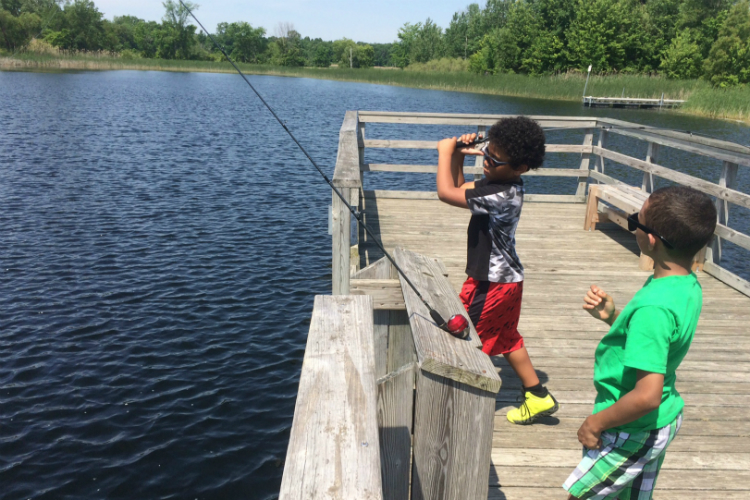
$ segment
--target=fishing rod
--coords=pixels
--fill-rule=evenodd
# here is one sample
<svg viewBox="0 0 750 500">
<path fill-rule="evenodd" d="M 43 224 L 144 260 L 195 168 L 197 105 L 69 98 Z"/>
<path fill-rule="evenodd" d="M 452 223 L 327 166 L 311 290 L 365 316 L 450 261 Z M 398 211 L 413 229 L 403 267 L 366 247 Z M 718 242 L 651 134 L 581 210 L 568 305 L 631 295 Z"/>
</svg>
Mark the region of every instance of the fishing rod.
<svg viewBox="0 0 750 500">
<path fill-rule="evenodd" d="M 332 189 L 373 240 L 421 301 L 428 309 L 431 317 L 439 328 L 458 338 L 464 339 L 468 337 L 469 331 L 469 323 L 465 316 L 458 314 L 452 315 L 447 322 L 426 300 L 408 277 L 391 256 L 380 241 L 364 222 L 360 214 L 333 184 L 323 171 L 272 108 L 251 83 L 246 76 L 229 56 L 225 50 L 202 24 L 182 0 L 178 1 L 207 35 L 257 96 L 295 143 Z"/>
</svg>

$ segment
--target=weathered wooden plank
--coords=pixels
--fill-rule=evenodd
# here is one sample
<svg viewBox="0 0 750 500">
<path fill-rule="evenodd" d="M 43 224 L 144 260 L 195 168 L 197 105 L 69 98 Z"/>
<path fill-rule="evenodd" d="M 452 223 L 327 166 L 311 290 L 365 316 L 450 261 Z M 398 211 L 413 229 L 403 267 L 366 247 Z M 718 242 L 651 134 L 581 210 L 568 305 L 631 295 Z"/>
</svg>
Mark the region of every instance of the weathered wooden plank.
<svg viewBox="0 0 750 500">
<path fill-rule="evenodd" d="M 339 134 L 339 140 L 337 156 L 332 182 L 336 187 L 343 188 L 361 188 L 359 156 L 358 127 L 357 111 L 347 111 Z"/>
<path fill-rule="evenodd" d="M 492 458 L 493 464 L 498 466 L 561 467 L 574 467 L 581 461 L 581 448 L 568 450 L 550 449 L 545 450 L 514 448 L 505 448 L 501 450 L 493 449 Z M 672 469 L 693 470 L 709 470 L 714 469 L 738 471 L 746 471 L 750 469 L 750 453 L 746 452 L 730 453 L 712 453 L 708 452 L 697 454 L 690 452 L 673 452 L 669 451 L 662 470 Z"/>
<path fill-rule="evenodd" d="M 509 432 L 507 427 L 493 434 L 492 445 L 494 449 L 501 448 L 516 447 L 522 442 L 525 448 L 532 449 L 548 449 L 552 448 L 565 449 L 575 449 L 581 446 L 578 440 L 577 433 L 578 428 L 572 429 L 558 430 L 551 426 L 540 425 L 528 430 L 523 428 Z M 680 433 L 676 439 L 669 446 L 670 453 L 675 452 L 683 452 L 702 453 L 706 452 L 731 453 L 740 450 L 750 450 L 750 436 L 710 436 L 710 440 L 703 436 L 685 436 Z M 579 427 L 583 422 L 579 420 Z M 544 426 L 545 430 L 538 430 Z"/>
<path fill-rule="evenodd" d="M 750 490 L 750 471 L 740 471 L 692 470 L 688 472 L 666 468 L 659 476 L 655 493 L 655 498 L 659 499 L 665 490 L 681 490 L 688 494 L 682 499 L 701 498 L 704 491 L 709 487 L 717 491 L 737 491 Z M 520 487 L 555 488 L 559 489 L 572 470 L 565 467 L 537 467 L 531 468 L 507 466 L 496 466 L 492 478 L 491 486 L 501 486 L 503 491 L 508 487 Z M 667 456 L 673 451 L 671 444 Z M 674 443 L 680 440 L 679 434 Z"/>
<path fill-rule="evenodd" d="M 728 188 L 723 188 L 718 185 L 693 176 L 672 170 L 668 168 L 651 163 L 619 153 L 599 147 L 595 147 L 594 152 L 601 155 L 604 158 L 610 159 L 624 165 L 632 167 L 645 172 L 649 172 L 659 177 L 673 181 L 679 184 L 694 188 L 705 193 L 744 207 L 750 208 L 750 195 Z"/>
<path fill-rule="evenodd" d="M 651 129 L 637 130 L 630 128 L 620 128 L 616 126 L 605 130 L 619 135 L 631 137 L 655 143 L 661 145 L 705 156 L 746 166 L 750 166 L 750 156 L 745 148 L 745 154 L 728 150 L 723 148 L 741 148 L 742 146 L 724 141 L 721 148 L 702 145 L 695 140 L 700 136 L 692 136 L 687 140 L 682 140 L 666 137 L 664 129 Z"/>
<path fill-rule="evenodd" d="M 413 409 L 414 373 L 413 369 L 408 369 L 378 385 L 378 421 L 382 464 L 383 500 L 397 500 L 408 498 L 410 470 L 412 422 Z"/>
<path fill-rule="evenodd" d="M 350 267 L 351 257 L 350 247 L 351 231 L 351 221 L 352 215 L 345 202 L 332 192 L 332 293 L 335 295 L 345 295 L 349 293 L 349 283 L 351 271 Z M 346 200 L 348 198 L 350 188 L 340 188 L 339 190 Z"/>
<path fill-rule="evenodd" d="M 704 272 L 705 272 L 713 276 L 740 292 L 749 297 L 750 297 L 750 283 L 746 280 L 715 264 L 708 261 L 704 263 Z"/>
<path fill-rule="evenodd" d="M 591 151 L 589 151 L 581 154 L 581 163 L 579 169 L 588 171 L 587 172 L 586 178 L 579 179 L 579 184 L 576 193 L 579 196 L 585 196 L 588 174 L 590 167 Z M 584 137 L 583 146 L 589 148 L 593 146 L 593 129 L 588 129 Z"/>
<path fill-rule="evenodd" d="M 531 487 L 491 487 L 488 496 L 488 500 L 567 500 L 568 496 L 566 492 L 559 486 L 555 488 Z M 746 500 L 748 496 L 747 492 L 743 490 L 736 491 L 728 490 L 711 491 L 707 490 L 688 490 L 684 489 L 676 490 L 660 490 L 658 485 L 654 494 L 654 500 L 681 500 L 699 498 L 702 500 Z"/>
<path fill-rule="evenodd" d="M 433 191 L 410 191 L 388 190 L 363 190 L 364 198 L 387 199 L 429 200 L 438 200 L 437 192 Z M 585 197 L 574 195 L 559 195 L 537 194 L 527 194 L 523 197 L 525 201 L 556 203 L 581 203 L 585 202 Z"/>
<path fill-rule="evenodd" d="M 414 462 L 412 476 L 412 500 L 451 499 L 483 500 L 487 498 L 494 407 L 495 403 L 493 394 L 420 369 L 417 378 L 417 390 L 414 435 Z"/>
<path fill-rule="evenodd" d="M 467 340 L 458 339 L 438 328 L 433 322 L 427 308 L 408 285 L 401 277 L 402 290 L 412 330 L 419 365 L 421 369 L 495 394 L 500 389 L 500 380 L 494 370 L 490 358 L 481 351 L 481 343 L 473 326 L 469 321 L 471 330 Z M 427 301 L 446 319 L 453 314 L 467 314 L 454 290 L 431 259 L 421 255 L 398 248 L 394 252 L 395 260 Z"/>
<path fill-rule="evenodd" d="M 399 164 L 363 164 L 363 171 L 368 172 L 390 172 L 413 173 L 426 173 L 437 174 L 437 165 L 421 165 Z M 563 168 L 541 168 L 536 170 L 532 170 L 524 174 L 524 176 L 540 176 L 563 177 L 588 177 L 588 170 L 584 170 Z M 464 166 L 463 170 L 464 174 L 483 174 L 483 167 L 476 167 Z"/>
<path fill-rule="evenodd" d="M 479 125 L 490 126 L 500 119 L 518 115 L 465 114 L 393 112 L 370 111 L 359 111 L 360 121 L 366 123 L 391 123 L 414 124 L 443 125 L 466 125 L 475 126 Z M 539 123 L 542 127 L 557 128 L 588 128 L 596 126 L 598 119 L 590 117 L 581 117 L 539 116 L 531 115 L 530 117 Z"/>
<path fill-rule="evenodd" d="M 334 296 L 316 296 L 303 364 L 293 421 L 279 496 L 280 500 L 304 498 L 321 499 L 382 498 L 382 490 L 377 422 L 377 393 L 374 371 L 372 303 L 370 297 Z"/>
<path fill-rule="evenodd" d="M 373 304 L 375 309 L 396 310 L 405 309 L 404 301 L 399 280 L 397 279 L 352 279 L 350 282 L 350 295 L 370 295 L 373 299 Z"/>
</svg>

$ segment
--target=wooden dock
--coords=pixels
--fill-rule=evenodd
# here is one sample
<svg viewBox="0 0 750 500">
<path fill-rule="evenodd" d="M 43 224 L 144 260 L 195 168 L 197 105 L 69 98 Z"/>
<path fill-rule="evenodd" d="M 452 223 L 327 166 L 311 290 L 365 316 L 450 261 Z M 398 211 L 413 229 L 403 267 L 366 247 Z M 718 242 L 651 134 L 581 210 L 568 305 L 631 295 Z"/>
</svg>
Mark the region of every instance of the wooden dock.
<svg viewBox="0 0 750 500">
<path fill-rule="evenodd" d="M 609 291 L 620 308 L 636 293 L 650 273 L 638 269 L 639 256 L 634 237 L 614 224 L 604 224 L 591 233 L 582 230 L 586 207 L 578 203 L 525 203 L 517 233 L 517 247 L 526 271 L 520 329 L 540 378 L 562 404 L 558 414 L 532 426 L 515 426 L 506 421 L 505 412 L 515 405 L 521 384 L 502 357 L 493 358 L 503 384 L 497 398 L 490 477 L 490 499 L 525 500 L 566 499 L 561 485 L 580 459 L 580 446 L 575 432 L 592 409 L 595 392 L 592 383 L 594 350 L 608 327 L 581 309 L 582 297 L 592 282 Z M 692 348 L 677 374 L 677 386 L 686 401 L 684 426 L 671 446 L 657 488 L 655 499 L 750 499 L 750 363 L 750 341 L 747 337 L 750 320 L 750 298 L 708 275 L 699 273 L 704 293 L 703 312 Z M 372 222 L 378 224 L 386 248 L 405 247 L 443 261 L 457 293 L 465 277 L 465 229 L 469 219 L 468 211 L 430 200 L 379 199 Z M 365 254 L 373 249 L 365 245 Z"/>
<path fill-rule="evenodd" d="M 488 358 L 477 349 L 475 330 L 467 342 L 454 339 L 431 324 L 425 309 L 335 195 L 332 208 L 333 296 L 316 298 L 280 498 L 321 498 L 523 500 L 567 498 L 561 486 L 582 456 L 576 430 L 592 410 L 595 393 L 592 382 L 594 350 L 608 328 L 581 309 L 583 295 L 592 283 L 600 285 L 623 307 L 651 275 L 631 233 L 622 229 L 624 214 L 636 210 L 653 187 L 654 176 L 691 186 L 715 197 L 719 218 L 714 240 L 699 256 L 696 266 L 704 292 L 703 310 L 691 350 L 677 373 L 677 387 L 685 399 L 684 426 L 670 448 L 656 487 L 655 499 L 750 499 L 750 339 L 750 283 L 722 266 L 722 240 L 750 251 L 750 237 L 728 225 L 731 205 L 750 207 L 750 195 L 737 190 L 737 169 L 750 167 L 750 153 L 740 145 L 607 119 L 580 117 L 534 117 L 543 127 L 582 129 L 581 144 L 548 144 L 548 161 L 535 175 L 577 178 L 575 193 L 564 195 L 527 194 L 516 236 L 518 252 L 526 270 L 520 328 L 540 378 L 562 405 L 557 414 L 529 427 L 508 424 L 504 414 L 517 403 L 521 384 L 502 357 Z M 342 126 L 334 183 L 435 307 L 447 315 L 462 309 L 456 295 L 465 278 L 466 233 L 470 212 L 440 203 L 433 191 L 363 191 L 362 172 L 435 172 L 436 165 L 394 165 L 366 163 L 365 148 L 435 148 L 435 141 L 365 139 L 366 123 L 472 125 L 480 131 L 498 120 L 498 116 L 348 112 Z M 659 162 L 661 148 L 671 148 L 717 160 L 716 183 L 683 174 Z M 607 137 L 615 133 L 648 143 L 645 160 L 607 149 Z M 609 174 L 611 162 L 644 172 L 641 186 L 629 186 Z M 577 168 L 555 168 L 555 154 L 581 155 Z M 479 166 L 465 168 L 465 173 L 481 173 Z M 372 308 L 372 323 L 362 309 Z M 373 435 L 379 435 L 378 448 L 373 447 Z"/>
<path fill-rule="evenodd" d="M 621 108 L 650 109 L 656 108 L 661 109 L 675 108 L 679 107 L 686 102 L 685 100 L 665 99 L 628 98 L 622 97 L 602 97 L 584 96 L 583 101 L 584 107 L 598 107 Z"/>
</svg>

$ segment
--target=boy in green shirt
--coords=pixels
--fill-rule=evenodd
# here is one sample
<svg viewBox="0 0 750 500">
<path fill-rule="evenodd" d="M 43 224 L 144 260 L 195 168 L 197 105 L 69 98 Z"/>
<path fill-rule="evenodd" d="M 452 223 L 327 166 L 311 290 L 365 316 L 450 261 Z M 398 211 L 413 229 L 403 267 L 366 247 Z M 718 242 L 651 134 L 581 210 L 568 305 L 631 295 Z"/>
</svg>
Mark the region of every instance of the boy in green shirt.
<svg viewBox="0 0 750 500">
<path fill-rule="evenodd" d="M 595 352 L 594 383 L 597 393 L 593 414 L 586 418 L 578 432 L 578 438 L 584 447 L 582 460 L 563 486 L 570 494 L 569 499 L 608 499 L 649 500 L 668 446 L 680 428 L 684 401 L 675 388 L 676 370 L 690 347 L 702 307 L 702 289 L 691 269 L 694 255 L 709 242 L 715 229 L 717 214 L 710 197 L 691 188 L 676 186 L 656 190 L 639 211 L 628 218 L 629 230 L 635 230 L 639 249 L 654 260 L 654 273 L 621 312 L 616 310 L 612 297 L 595 285 L 586 293 L 583 307 L 593 316 L 611 325 Z"/>
</svg>

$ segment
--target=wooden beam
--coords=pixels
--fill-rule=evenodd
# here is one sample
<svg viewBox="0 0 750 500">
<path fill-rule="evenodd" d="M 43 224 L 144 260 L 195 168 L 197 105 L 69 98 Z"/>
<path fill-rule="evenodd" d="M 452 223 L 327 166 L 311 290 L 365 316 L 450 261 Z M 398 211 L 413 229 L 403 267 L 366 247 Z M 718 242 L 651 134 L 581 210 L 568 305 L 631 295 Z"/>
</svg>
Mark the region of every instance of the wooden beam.
<svg viewBox="0 0 750 500">
<path fill-rule="evenodd" d="M 382 499 L 381 463 L 377 422 L 377 389 L 374 376 L 372 302 L 369 297 L 335 296 L 316 296 L 304 358 L 279 497 L 280 500 L 315 499 L 334 499 L 347 500 L 355 498 Z"/>
<path fill-rule="evenodd" d="M 750 209 L 750 195 L 729 188 L 725 188 L 713 183 L 654 164 L 619 153 L 599 147 L 595 147 L 595 153 L 624 165 L 630 166 L 639 170 L 646 172 L 650 172 L 655 175 L 698 190 L 710 195 L 716 196 L 721 199 Z"/>
<path fill-rule="evenodd" d="M 351 220 L 352 216 L 345 202 L 332 191 L 332 293 L 335 295 L 347 295 L 349 292 L 349 282 L 351 271 L 350 267 L 351 257 Z M 349 190 L 352 188 L 340 188 L 339 190 L 345 199 L 349 199 L 350 195 Z"/>
<path fill-rule="evenodd" d="M 339 134 L 339 140 L 337 156 L 332 182 L 336 187 L 357 188 L 361 188 L 360 173 L 360 147 L 358 135 L 358 120 L 356 111 L 347 111 Z"/>
<path fill-rule="evenodd" d="M 586 187 L 588 180 L 590 167 L 591 151 L 581 153 L 582 157 L 579 169 L 586 171 L 586 175 L 581 177 L 579 180 L 579 184 L 575 195 L 582 196 L 586 196 Z M 582 146 L 593 149 L 593 137 L 594 133 L 593 129 L 587 129 Z"/>
<path fill-rule="evenodd" d="M 374 309 L 379 310 L 383 309 L 388 310 L 405 310 L 404 300 L 399 280 L 397 279 L 352 279 L 350 282 L 350 295 L 368 295 L 372 297 Z"/>
<path fill-rule="evenodd" d="M 401 286 L 413 333 L 419 366 L 421 369 L 482 390 L 494 393 L 500 390 L 500 381 L 488 356 L 481 352 L 481 343 L 472 324 L 468 340 L 457 339 L 435 326 L 426 307 L 401 277 Z M 446 319 L 453 314 L 467 314 L 453 288 L 432 259 L 397 247 L 394 253 L 395 260 L 424 297 Z"/>
<path fill-rule="evenodd" d="M 433 191 L 407 191 L 385 190 L 364 190 L 363 194 L 365 198 L 384 199 L 400 199 L 423 200 L 438 200 L 437 192 Z M 558 195 L 536 194 L 524 194 L 524 201 L 559 203 L 585 203 L 585 197 L 576 195 Z"/>
<path fill-rule="evenodd" d="M 363 164 L 363 172 L 391 172 L 414 173 L 426 173 L 437 174 L 437 165 L 419 165 L 397 164 Z M 541 176 L 564 177 L 573 177 L 584 178 L 588 177 L 589 170 L 562 168 L 545 168 L 543 167 L 536 170 L 531 170 L 524 174 L 524 176 Z M 464 174 L 483 174 L 484 169 L 480 166 L 478 167 L 464 166 L 463 170 Z"/>
<path fill-rule="evenodd" d="M 608 119 L 598 119 L 599 126 L 610 126 L 606 129 L 613 133 L 624 136 L 631 137 L 661 145 L 741 165 L 750 166 L 750 148 L 733 143 L 665 129 L 650 127 L 623 121 Z"/>
</svg>

